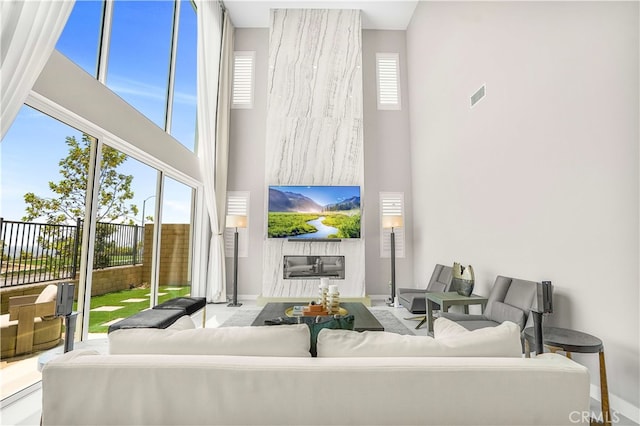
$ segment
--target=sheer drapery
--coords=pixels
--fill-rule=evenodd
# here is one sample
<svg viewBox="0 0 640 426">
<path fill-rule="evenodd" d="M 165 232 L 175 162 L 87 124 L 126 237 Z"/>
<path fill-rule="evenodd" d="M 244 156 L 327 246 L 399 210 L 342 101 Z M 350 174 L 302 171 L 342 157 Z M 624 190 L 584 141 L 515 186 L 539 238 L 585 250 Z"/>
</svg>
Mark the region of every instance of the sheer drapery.
<svg viewBox="0 0 640 426">
<path fill-rule="evenodd" d="M 4 137 L 50 56 L 73 8 L 75 0 L 57 1 L 44 1 L 4 0 L 0 3 L 1 30 L 0 35 L 0 138 Z"/>
<path fill-rule="evenodd" d="M 211 232 L 208 248 L 208 257 L 205 281 L 201 280 L 193 290 L 195 295 L 205 296 L 208 302 L 222 302 L 226 300 L 226 282 L 223 232 L 224 226 L 224 216 L 219 216 L 219 211 L 224 212 L 224 207 L 219 208 L 216 193 L 216 176 L 219 168 L 217 162 L 217 115 L 223 16 L 221 8 L 218 1 L 196 0 L 197 12 L 197 59 L 197 117 L 198 151 L 203 180 L 203 189 L 206 212 L 209 218 L 209 225 Z"/>
<path fill-rule="evenodd" d="M 225 13 L 223 22 L 218 93 L 217 123 L 216 132 L 216 168 L 215 179 L 216 198 L 219 218 L 226 218 L 227 181 L 228 171 L 229 133 L 231 101 L 231 91 L 232 83 L 234 38 L 233 40 L 234 27 L 227 13 Z M 223 234 L 225 227 L 225 223 L 220 223 L 221 228 L 219 231 Z"/>
</svg>

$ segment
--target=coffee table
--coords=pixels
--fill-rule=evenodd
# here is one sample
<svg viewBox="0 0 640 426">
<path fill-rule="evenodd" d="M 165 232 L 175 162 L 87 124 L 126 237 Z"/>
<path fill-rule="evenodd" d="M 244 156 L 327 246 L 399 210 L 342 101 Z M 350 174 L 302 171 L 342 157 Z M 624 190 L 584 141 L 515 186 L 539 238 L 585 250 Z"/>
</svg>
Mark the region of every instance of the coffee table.
<svg viewBox="0 0 640 426">
<path fill-rule="evenodd" d="M 384 327 L 368 309 L 364 304 L 356 302 L 346 302 L 340 303 L 340 307 L 346 309 L 348 313 L 354 315 L 354 331 L 384 331 Z M 276 303 L 267 303 L 261 312 L 260 312 L 251 325 L 256 326 L 264 325 L 264 321 L 285 316 L 285 310 L 293 306 L 305 304 L 301 302 L 278 302 Z"/>
</svg>

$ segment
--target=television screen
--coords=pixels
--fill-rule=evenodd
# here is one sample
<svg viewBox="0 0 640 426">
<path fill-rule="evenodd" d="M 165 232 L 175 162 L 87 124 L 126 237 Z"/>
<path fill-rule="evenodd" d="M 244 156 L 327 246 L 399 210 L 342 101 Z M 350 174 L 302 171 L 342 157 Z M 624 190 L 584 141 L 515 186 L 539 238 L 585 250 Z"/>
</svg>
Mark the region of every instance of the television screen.
<svg viewBox="0 0 640 426">
<path fill-rule="evenodd" d="M 269 186 L 268 203 L 268 238 L 324 239 L 335 238 L 339 239 L 360 238 L 361 219 L 360 200 L 360 186 Z"/>
</svg>

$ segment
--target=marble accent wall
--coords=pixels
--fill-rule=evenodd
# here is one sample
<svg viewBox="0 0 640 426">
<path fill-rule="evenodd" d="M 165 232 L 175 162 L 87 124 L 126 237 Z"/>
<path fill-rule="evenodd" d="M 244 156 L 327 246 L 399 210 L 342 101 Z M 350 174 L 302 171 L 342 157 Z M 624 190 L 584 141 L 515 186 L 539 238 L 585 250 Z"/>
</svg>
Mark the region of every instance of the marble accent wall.
<svg viewBox="0 0 640 426">
<path fill-rule="evenodd" d="M 360 10 L 277 9 L 271 11 L 265 167 L 266 185 L 359 185 L 364 195 L 364 174 L 361 51 L 362 52 Z M 361 297 L 365 295 L 365 247 L 363 239 L 338 242 L 291 242 L 284 240 L 264 239 L 263 297 L 304 297 L 317 295 L 318 280 L 283 280 L 282 259 L 284 255 L 344 255 L 346 264 L 345 280 L 336 280 L 342 296 Z M 367 208 L 361 201 L 363 219 Z"/>
</svg>

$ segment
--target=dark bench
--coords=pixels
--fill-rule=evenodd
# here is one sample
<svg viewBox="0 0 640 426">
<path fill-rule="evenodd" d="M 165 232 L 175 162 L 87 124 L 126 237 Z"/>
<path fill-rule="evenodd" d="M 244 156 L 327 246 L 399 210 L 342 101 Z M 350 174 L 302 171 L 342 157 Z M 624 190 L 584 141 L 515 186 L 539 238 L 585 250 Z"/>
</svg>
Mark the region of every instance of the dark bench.
<svg viewBox="0 0 640 426">
<path fill-rule="evenodd" d="M 117 322 L 109 326 L 108 333 L 121 329 L 146 328 L 159 328 L 163 329 L 168 327 L 171 325 L 181 317 L 185 315 L 185 309 L 161 309 L 157 310 L 153 309 L 147 309 Z"/>
<path fill-rule="evenodd" d="M 175 309 L 184 309 L 186 315 L 192 315 L 196 312 L 206 307 L 206 297 L 178 297 L 169 300 L 153 307 L 154 310 Z M 206 317 L 206 308 L 203 312 L 203 317 L 202 324 L 203 328 L 205 327 Z"/>
<path fill-rule="evenodd" d="M 108 332 L 110 333 L 119 329 L 144 328 L 167 328 L 184 315 L 191 315 L 207 306 L 205 297 L 177 297 L 157 305 L 151 309 L 144 310 L 109 326 Z M 204 310 L 202 323 L 204 329 L 206 318 L 206 309 Z"/>
</svg>

